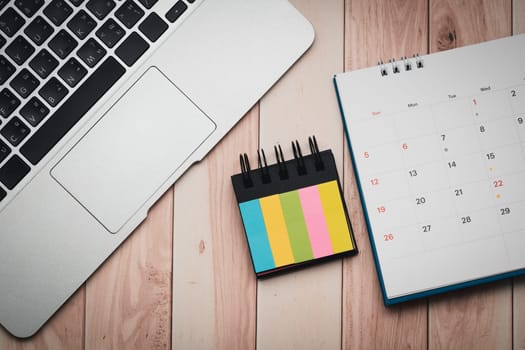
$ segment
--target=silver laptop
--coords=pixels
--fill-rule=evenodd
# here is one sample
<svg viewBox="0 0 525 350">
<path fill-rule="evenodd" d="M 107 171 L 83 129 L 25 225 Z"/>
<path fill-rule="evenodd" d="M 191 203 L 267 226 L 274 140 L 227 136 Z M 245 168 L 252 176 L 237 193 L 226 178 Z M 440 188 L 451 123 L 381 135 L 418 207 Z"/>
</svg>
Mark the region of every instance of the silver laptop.
<svg viewBox="0 0 525 350">
<path fill-rule="evenodd" d="M 192 164 L 202 159 L 209 151 L 311 45 L 314 35 L 311 25 L 285 0 L 0 0 L 0 323 L 15 336 L 28 337 L 35 333 L 118 246 L 146 216 L 150 207 Z"/>
</svg>

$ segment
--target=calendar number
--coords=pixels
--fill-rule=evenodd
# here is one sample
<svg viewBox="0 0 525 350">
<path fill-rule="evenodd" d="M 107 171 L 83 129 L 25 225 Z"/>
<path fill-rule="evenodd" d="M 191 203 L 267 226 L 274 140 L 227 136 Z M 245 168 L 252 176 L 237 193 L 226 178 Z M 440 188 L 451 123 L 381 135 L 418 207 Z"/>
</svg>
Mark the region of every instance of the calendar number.
<svg viewBox="0 0 525 350">
<path fill-rule="evenodd" d="M 369 158 L 370 157 L 369 152 L 364 152 L 363 156 L 364 154 L 364 158 Z"/>
<path fill-rule="evenodd" d="M 448 162 L 448 167 L 451 168 L 455 168 L 457 166 L 455 161 L 450 161 L 452 162 Z"/>
<path fill-rule="evenodd" d="M 493 181 L 493 184 L 495 188 L 502 187 L 503 185 L 503 181 L 501 180 L 497 180 Z"/>
<path fill-rule="evenodd" d="M 408 148 L 408 144 L 407 143 L 403 143 L 402 145 L 402 149 L 405 150 L 409 149 Z"/>
<path fill-rule="evenodd" d="M 470 216 L 464 216 L 466 217 L 461 217 L 462 224 L 472 223 L 470 222 L 472 221 Z"/>
<path fill-rule="evenodd" d="M 426 203 L 426 198 L 424 197 L 418 197 L 420 198 L 416 198 L 416 205 L 420 205 Z"/>
<path fill-rule="evenodd" d="M 500 214 L 502 215 L 506 215 L 510 214 L 511 211 L 510 208 L 506 207 L 507 208 L 501 208 L 500 210 Z"/>
<path fill-rule="evenodd" d="M 390 233 L 388 234 L 384 234 L 384 241 L 390 241 L 394 240 L 394 235 Z"/>
<path fill-rule="evenodd" d="M 381 206 L 377 208 L 378 213 L 385 213 L 386 211 L 386 210 L 385 206 Z"/>
<path fill-rule="evenodd" d="M 375 178 L 373 179 L 371 179 L 371 183 L 373 187 L 374 186 L 379 185 L 379 179 Z"/>
<path fill-rule="evenodd" d="M 455 189 L 454 192 L 455 192 L 455 196 L 462 196 L 463 194 L 463 190 L 461 189 Z"/>
<path fill-rule="evenodd" d="M 413 169 L 414 170 L 410 170 L 409 173 L 410 177 L 414 177 L 418 175 L 417 170 Z"/>
<path fill-rule="evenodd" d="M 481 125 L 480 128 L 480 132 L 483 133 L 486 131 L 485 126 Z"/>
<path fill-rule="evenodd" d="M 446 135 L 444 134 L 439 135 L 441 136 L 442 141 L 445 141 Z"/>
<path fill-rule="evenodd" d="M 511 97 L 516 97 L 517 95 L 516 90 L 512 90 L 510 91 Z"/>
<path fill-rule="evenodd" d="M 521 117 L 517 117 L 517 122 L 519 125 L 523 124 L 524 120 L 523 117 L 519 116 Z"/>
<path fill-rule="evenodd" d="M 430 232 L 431 230 L 431 226 L 430 224 L 428 225 L 423 225 L 422 227 L 422 231 L 425 232 Z"/>
<path fill-rule="evenodd" d="M 492 152 L 488 153 L 487 152 L 486 156 L 488 160 L 491 160 L 495 159 L 495 154 Z"/>
</svg>

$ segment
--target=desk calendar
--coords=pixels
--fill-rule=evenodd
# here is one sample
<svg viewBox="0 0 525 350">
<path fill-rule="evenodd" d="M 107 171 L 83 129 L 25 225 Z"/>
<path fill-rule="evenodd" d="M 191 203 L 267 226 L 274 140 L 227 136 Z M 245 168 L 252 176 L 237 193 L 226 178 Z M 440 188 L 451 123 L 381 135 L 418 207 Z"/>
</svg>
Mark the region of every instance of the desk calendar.
<svg viewBox="0 0 525 350">
<path fill-rule="evenodd" d="M 523 62 L 525 51 L 525 36 L 521 35 L 425 56 L 419 56 L 381 63 L 376 67 L 336 75 L 334 81 L 345 126 L 384 299 L 387 305 L 419 297 L 525 273 L 525 66 Z"/>
</svg>

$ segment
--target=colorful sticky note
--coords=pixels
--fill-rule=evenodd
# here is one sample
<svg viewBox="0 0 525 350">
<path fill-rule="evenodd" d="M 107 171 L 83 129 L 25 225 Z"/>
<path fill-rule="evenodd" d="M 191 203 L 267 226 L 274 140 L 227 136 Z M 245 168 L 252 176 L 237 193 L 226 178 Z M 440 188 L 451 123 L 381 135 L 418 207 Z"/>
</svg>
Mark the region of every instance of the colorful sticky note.
<svg viewBox="0 0 525 350">
<path fill-rule="evenodd" d="M 257 273 L 272 269 L 316 259 L 352 250 L 354 249 L 343 203 L 337 180 L 323 183 L 247 201 L 239 204 L 255 269 Z"/>
</svg>

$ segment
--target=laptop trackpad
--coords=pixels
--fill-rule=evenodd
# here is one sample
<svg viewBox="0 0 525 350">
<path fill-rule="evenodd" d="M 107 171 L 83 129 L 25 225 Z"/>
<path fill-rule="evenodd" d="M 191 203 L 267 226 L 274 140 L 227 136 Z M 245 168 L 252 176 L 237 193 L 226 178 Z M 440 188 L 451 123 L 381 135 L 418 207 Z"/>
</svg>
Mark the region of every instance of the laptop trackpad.
<svg viewBox="0 0 525 350">
<path fill-rule="evenodd" d="M 155 67 L 151 67 L 93 127 L 54 168 L 51 173 L 56 180 L 99 221 L 112 233 L 118 232 L 123 226 L 146 202 L 215 129 L 216 125 Z"/>
</svg>

